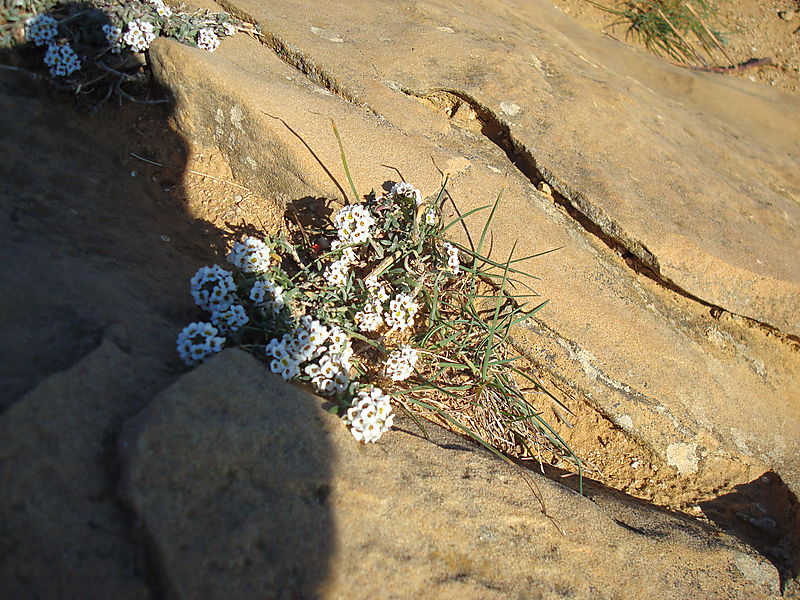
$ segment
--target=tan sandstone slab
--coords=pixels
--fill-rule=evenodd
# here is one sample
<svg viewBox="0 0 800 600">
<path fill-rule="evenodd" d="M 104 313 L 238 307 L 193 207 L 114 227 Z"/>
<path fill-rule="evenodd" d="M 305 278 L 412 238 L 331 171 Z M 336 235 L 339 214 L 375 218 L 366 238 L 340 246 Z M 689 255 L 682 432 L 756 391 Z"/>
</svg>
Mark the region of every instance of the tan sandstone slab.
<svg viewBox="0 0 800 600">
<path fill-rule="evenodd" d="M 557 378 L 565 393 L 585 399 L 681 473 L 709 477 L 713 486 L 749 481 L 763 472 L 762 462 L 777 471 L 795 491 L 800 489 L 800 466 L 796 431 L 800 430 L 800 402 L 795 391 L 799 356 L 778 340 L 728 318 L 713 320 L 704 306 L 662 289 L 647 279 L 634 275 L 620 258 L 578 225 L 509 165 L 505 154 L 484 138 L 450 125 L 446 116 L 426 110 L 415 115 L 417 129 L 441 130 L 438 142 L 411 130 L 401 130 L 383 117 L 331 93 L 251 39 L 239 36 L 225 41 L 213 55 L 171 43 L 157 43 L 150 52 L 155 74 L 176 95 L 176 117 L 191 143 L 218 147 L 230 162 L 238 181 L 283 204 L 304 196 L 342 198 L 342 192 L 324 170 L 345 182 L 329 120 L 334 118 L 342 134 L 356 183 L 362 190 L 397 177 L 397 170 L 428 194 L 436 193 L 441 179 L 435 165 L 451 173 L 449 191 L 462 211 L 491 202 L 501 188 L 506 190 L 496 216 L 493 240 L 496 257 L 506 257 L 516 239 L 519 257 L 558 247 L 559 251 L 524 266 L 544 279 L 538 286 L 553 302 L 542 312 L 525 344 L 545 373 Z M 483 221 L 477 218 L 469 221 L 474 231 Z M 690 452 L 682 444 L 695 444 Z"/>
<path fill-rule="evenodd" d="M 800 240 L 800 170 L 800 105 L 796 98 L 770 88 L 718 75 L 692 72 L 584 30 L 544 0 L 514 1 L 422 2 L 350 2 L 300 3 L 288 1 L 226 0 L 220 4 L 260 24 L 270 45 L 340 93 L 375 110 L 400 128 L 435 139 L 442 133 L 419 120 L 419 106 L 403 92 L 420 95 L 447 89 L 468 98 L 505 126 L 519 149 L 530 154 L 544 177 L 597 225 L 665 279 L 704 301 L 795 335 L 800 334 Z"/>
<path fill-rule="evenodd" d="M 226 350 L 160 393 L 140 416 L 128 423 L 120 442 L 127 462 L 122 488 L 148 540 L 168 598 L 466 598 L 767 598 L 777 590 L 774 567 L 726 535 L 661 511 L 611 501 L 600 505 L 536 474 L 527 471 L 528 486 L 520 471 L 432 426 L 428 442 L 405 420 L 376 445 L 358 445 L 335 416 L 323 411 L 323 401 L 269 373 L 263 364 L 239 350 Z"/>
</svg>

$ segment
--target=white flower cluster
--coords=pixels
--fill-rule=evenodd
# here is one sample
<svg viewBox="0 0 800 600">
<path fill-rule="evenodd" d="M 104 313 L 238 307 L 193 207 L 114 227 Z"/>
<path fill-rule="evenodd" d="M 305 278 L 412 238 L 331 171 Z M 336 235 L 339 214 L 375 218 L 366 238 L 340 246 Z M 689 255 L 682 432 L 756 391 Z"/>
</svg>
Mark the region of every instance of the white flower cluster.
<svg viewBox="0 0 800 600">
<path fill-rule="evenodd" d="M 222 25 L 224 33 L 226 36 L 231 37 L 235 35 L 236 31 L 236 30 L 235 26 L 230 23 L 227 23 L 227 22 Z"/>
<path fill-rule="evenodd" d="M 457 276 L 460 272 L 460 267 L 459 252 L 457 248 L 448 242 L 444 242 L 443 245 L 448 254 L 448 266 L 453 274 Z"/>
<path fill-rule="evenodd" d="M 197 364 L 201 362 L 210 355 L 219 352 L 223 346 L 226 339 L 218 336 L 219 330 L 210 323 L 200 322 L 196 322 L 190 324 L 182 330 L 177 339 L 177 349 L 180 356 L 185 363 L 190 366 Z"/>
<path fill-rule="evenodd" d="M 286 303 L 283 296 L 284 291 L 282 287 L 275 284 L 272 280 L 265 276 L 266 280 L 259 280 L 255 282 L 250 292 L 250 300 L 254 302 L 258 307 L 265 311 L 270 310 L 274 313 L 279 313 Z"/>
<path fill-rule="evenodd" d="M 350 341 L 344 332 L 336 326 L 328 328 L 317 320 L 312 319 L 308 314 L 300 318 L 300 327 L 290 334 L 284 334 L 281 340 L 275 339 L 271 340 L 264 350 L 267 356 L 272 358 L 270 366 L 272 372 L 280 374 L 284 379 L 289 380 L 300 374 L 301 368 L 311 379 L 319 393 L 330 395 L 344 391 L 349 383 L 349 372 L 352 366 L 350 360 L 353 353 Z"/>
<path fill-rule="evenodd" d="M 384 318 L 387 325 L 393 329 L 399 330 L 403 330 L 412 325 L 416 314 L 419 310 L 419 306 L 411 295 L 406 293 L 399 293 L 391 300 L 388 312 L 384 313 Z"/>
<path fill-rule="evenodd" d="M 328 285 L 341 287 L 345 285 L 347 281 L 347 277 L 351 265 L 357 260 L 357 256 L 355 252 L 352 248 L 347 247 L 343 249 L 340 258 L 328 266 L 324 272 L 324 276 Z M 332 250 L 336 250 L 342 243 L 338 240 L 331 245 Z"/>
<path fill-rule="evenodd" d="M 220 39 L 212 28 L 203 28 L 198 31 L 197 38 L 197 46 L 202 49 L 206 50 L 209 52 L 214 52 L 218 47 L 220 43 Z"/>
<path fill-rule="evenodd" d="M 389 295 L 384 284 L 374 278 L 367 278 L 366 283 L 369 298 L 362 311 L 357 312 L 354 317 L 360 331 L 365 332 L 370 332 L 378 330 L 384 323 L 382 314 L 384 303 L 389 299 Z"/>
<path fill-rule="evenodd" d="M 339 239 L 342 243 L 349 244 L 360 244 L 367 241 L 371 235 L 370 228 L 376 223 L 368 208 L 361 204 L 353 204 L 345 207 L 339 210 L 333 217 L 333 223 L 336 228 Z"/>
<path fill-rule="evenodd" d="M 243 326 L 248 323 L 249 319 L 243 306 L 238 304 L 233 304 L 222 310 L 214 311 L 211 315 L 211 322 L 219 329 L 222 334 L 232 333 L 238 330 Z"/>
<path fill-rule="evenodd" d="M 403 345 L 397 350 L 391 353 L 385 364 L 386 374 L 394 381 L 403 381 L 412 375 L 418 359 L 417 351 L 407 345 Z"/>
<path fill-rule="evenodd" d="M 423 202 L 421 192 L 412 185 L 404 182 L 394 184 L 390 190 L 390 197 L 395 198 L 400 198 L 413 199 L 418 207 Z"/>
<path fill-rule="evenodd" d="M 271 249 L 262 241 L 253 237 L 248 237 L 241 243 L 235 243 L 232 250 L 228 253 L 227 258 L 229 262 L 243 271 L 249 273 L 263 273 L 271 266 Z"/>
<path fill-rule="evenodd" d="M 170 7 L 166 6 L 163 0 L 150 0 L 150 4 L 154 6 L 156 11 L 158 15 L 164 17 L 168 17 L 172 15 L 172 11 Z"/>
<path fill-rule="evenodd" d="M 137 52 L 143 52 L 147 50 L 152 42 L 156 37 L 153 24 L 149 22 L 138 19 L 134 19 L 127 24 L 128 28 L 123 37 L 123 41 L 131 47 L 131 49 Z"/>
<path fill-rule="evenodd" d="M 389 430 L 393 424 L 394 416 L 390 402 L 392 398 L 379 388 L 373 387 L 370 392 L 359 391 L 343 419 L 344 423 L 351 427 L 351 432 L 356 440 L 368 443 L 377 441 L 383 433 Z"/>
<path fill-rule="evenodd" d="M 60 44 L 53 43 L 49 45 L 44 57 L 44 61 L 46 65 L 50 66 L 50 74 L 53 76 L 67 76 L 81 68 L 81 60 L 68 43 Z"/>
<path fill-rule="evenodd" d="M 122 29 L 105 23 L 102 28 L 112 53 L 119 53 L 122 48 Z"/>
<path fill-rule="evenodd" d="M 58 34 L 57 27 L 57 21 L 53 18 L 44 14 L 39 14 L 30 18 L 25 21 L 25 36 L 28 41 L 33 43 L 37 46 L 41 46 L 52 43 Z"/>
<path fill-rule="evenodd" d="M 234 294 L 236 287 L 231 273 L 223 269 L 218 265 L 200 268 L 191 280 L 191 295 L 200 308 L 209 312 L 222 311 L 234 304 Z"/>
</svg>

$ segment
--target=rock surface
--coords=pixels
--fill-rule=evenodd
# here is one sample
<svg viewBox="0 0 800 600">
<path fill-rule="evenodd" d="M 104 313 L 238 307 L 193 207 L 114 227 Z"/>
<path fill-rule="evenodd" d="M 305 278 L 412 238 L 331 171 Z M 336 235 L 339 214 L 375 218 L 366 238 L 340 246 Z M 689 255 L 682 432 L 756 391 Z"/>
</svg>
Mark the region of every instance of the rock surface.
<svg viewBox="0 0 800 600">
<path fill-rule="evenodd" d="M 431 195 L 441 183 L 438 168 L 451 174 L 448 190 L 462 212 L 490 202 L 501 188 L 505 193 L 493 225 L 495 256 L 505 258 L 516 239 L 520 257 L 559 247 L 559 252 L 523 265 L 544 280 L 539 291 L 554 300 L 528 330 L 518 332 L 519 341 L 567 397 L 584 399 L 669 464 L 670 457 L 683 457 L 671 467 L 704 480 L 709 487 L 753 480 L 770 467 L 796 492 L 800 489 L 800 455 L 796 433 L 800 428 L 800 399 L 795 392 L 800 357 L 795 341 L 725 310 L 714 308 L 635 271 L 618 254 L 636 263 L 627 250 L 592 234 L 593 227 L 536 190 L 523 156 L 529 149 L 507 153 L 500 149 L 507 123 L 473 110 L 469 102 L 451 106 L 446 113 L 431 110 L 394 86 L 385 85 L 381 69 L 390 69 L 369 54 L 378 45 L 331 42 L 305 28 L 309 17 L 299 6 L 240 3 L 226 6 L 251 15 L 263 28 L 267 46 L 241 36 L 231 39 L 212 55 L 170 43 L 157 43 L 150 52 L 155 73 L 176 96 L 176 116 L 191 142 L 220 149 L 240 181 L 281 203 L 304 196 L 342 198 L 344 188 L 338 148 L 330 131 L 330 118 L 339 126 L 357 186 L 373 186 L 402 174 Z M 615 97 L 623 97 L 628 87 L 612 69 L 604 71 L 608 83 L 601 85 L 573 69 L 575 54 L 565 48 L 564 35 L 547 30 L 529 36 L 528 44 L 547 45 L 550 63 L 562 88 L 574 80 L 595 89 L 615 89 Z M 616 168 L 625 161 L 600 158 L 578 143 L 580 136 L 552 139 L 553 144 L 574 150 L 569 159 L 585 164 L 595 160 L 591 177 L 617 181 Z M 721 112 L 744 94 L 765 113 L 778 99 L 774 92 L 735 81 L 726 102 L 714 100 L 707 109 Z M 650 215 L 652 198 L 671 197 L 672 180 L 651 177 L 647 199 L 633 193 L 627 200 L 638 215 Z M 466 28 L 459 46 L 450 48 L 453 66 L 469 60 L 487 39 Z M 751 230 L 743 245 L 771 247 L 777 235 L 788 249 L 797 241 L 782 224 L 775 232 Z M 783 294 L 795 285 L 789 276 L 773 289 L 776 312 L 796 313 L 793 300 Z M 412 65 L 438 65 L 439 44 L 414 45 Z M 556 95 L 548 106 L 551 113 L 569 121 L 570 111 L 577 111 L 573 94 Z M 784 164 L 781 182 L 795 176 L 783 158 L 790 150 L 784 137 L 775 135 L 776 164 Z M 683 107 L 671 99 L 673 114 L 691 117 L 701 98 L 688 94 Z M 741 155 L 716 156 L 715 170 L 737 170 Z M 679 81 L 706 85 L 706 77 L 663 67 Z M 337 7 L 312 18 L 335 24 L 347 12 Z M 608 127 L 603 134 L 615 148 L 625 145 L 617 127 Z M 684 181 L 692 172 L 691 186 L 703 187 L 706 175 L 684 169 Z M 521 111 L 540 110 L 537 103 L 513 97 Z M 681 96 L 685 84 L 662 89 L 663 97 Z M 375 15 L 366 8 L 357 15 L 365 29 Z M 796 102 L 787 101 L 780 115 L 797 114 Z M 559 174 L 558 164 L 538 163 L 538 169 Z M 408 35 L 432 24 L 418 14 L 420 22 Z M 723 234 L 697 235 L 717 244 Z M 787 205 L 785 215 L 791 224 L 797 209 Z M 478 217 L 467 221 L 474 231 L 483 224 Z M 499 71 L 520 58 L 510 53 Z M 653 69 L 652 59 L 635 56 L 634 67 L 642 60 Z M 340 54 L 349 46 L 353 53 L 348 63 Z M 676 200 L 673 213 L 691 208 Z M 649 151 L 654 165 L 668 164 Z M 447 94 L 428 103 L 449 103 Z M 677 450 L 696 443 L 693 453 Z M 590 189 L 611 190 L 611 183 Z M 739 244 L 737 256 L 750 251 Z M 561 184 L 548 174 L 556 190 Z M 763 255 L 750 253 L 751 263 Z M 520 131 L 537 131 L 532 124 Z M 665 143 L 666 152 L 678 152 Z M 491 86 L 486 77 L 476 80 Z"/>
<path fill-rule="evenodd" d="M 515 468 L 431 425 L 432 443 L 420 436 L 411 421 L 404 421 L 376 445 L 356 445 L 337 418 L 323 411 L 322 401 L 268 373 L 258 361 L 239 350 L 227 350 L 159 394 L 142 414 L 128 423 L 120 441 L 127 464 L 122 488 L 157 559 L 168 598 L 465 598 L 764 598 L 776 593 L 774 567 L 728 537 L 666 512 L 629 507 L 610 501 L 602 507 L 530 471 Z"/>
<path fill-rule="evenodd" d="M 403 175 L 431 195 L 439 189 L 440 169 L 451 173 L 449 192 L 462 212 L 485 204 L 506 189 L 492 232 L 496 256 L 505 256 L 518 237 L 520 256 L 560 247 L 561 251 L 524 264 L 543 280 L 539 291 L 554 300 L 531 327 L 514 336 L 562 400 L 595 407 L 691 486 L 736 491 L 732 503 L 710 501 L 697 510 L 771 531 L 780 548 L 758 548 L 782 569 L 782 581 L 800 572 L 796 497 L 800 484 L 797 318 L 798 103 L 766 88 L 681 70 L 587 34 L 540 2 L 441 2 L 381 4 L 261 2 L 231 0 L 224 5 L 263 26 L 262 43 L 239 34 L 211 54 L 172 43 L 156 43 L 149 56 L 156 74 L 176 97 L 175 116 L 186 138 L 154 136 L 167 149 L 207 148 L 225 157 L 236 180 L 264 196 L 256 211 L 275 213 L 299 198 L 343 198 L 345 186 L 330 118 L 338 124 L 357 185 L 363 190 Z M 231 350 L 165 389 L 183 371 L 174 353 L 174 334 L 195 317 L 185 285 L 194 269 L 213 260 L 207 246 L 223 246 L 223 232 L 195 220 L 164 194 L 172 175 L 135 176 L 129 152 L 146 153 L 150 129 L 131 140 L 40 97 L 4 70 L 0 98 L 4 175 L 0 180 L 0 255 L 0 347 L 0 598 L 28 599 L 276 597 L 771 598 L 778 594 L 779 576 L 769 562 L 729 534 L 624 496 L 594 491 L 585 499 L 531 471 L 526 476 L 434 426 L 430 444 L 407 422 L 375 446 L 358 446 L 314 398 L 270 376 L 251 357 Z M 741 490 L 759 488 L 762 497 L 784 478 L 788 515 L 781 521 Z M 121 505 L 116 491 L 122 461 L 125 465 Z"/>
</svg>

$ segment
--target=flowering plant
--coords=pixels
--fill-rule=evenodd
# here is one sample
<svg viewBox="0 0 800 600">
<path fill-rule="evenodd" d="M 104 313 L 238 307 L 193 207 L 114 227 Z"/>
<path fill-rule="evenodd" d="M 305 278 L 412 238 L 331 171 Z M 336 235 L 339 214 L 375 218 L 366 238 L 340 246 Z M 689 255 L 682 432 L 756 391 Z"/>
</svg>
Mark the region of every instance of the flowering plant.
<svg viewBox="0 0 800 600">
<path fill-rule="evenodd" d="M 211 313 L 209 322 L 190 324 L 178 339 L 179 352 L 188 364 L 195 364 L 220 349 L 216 339 L 226 335 L 226 345 L 245 348 L 266 362 L 271 370 L 285 379 L 307 382 L 320 394 L 329 398 L 357 441 L 376 442 L 393 424 L 392 406 L 399 407 L 415 418 L 421 414 L 464 432 L 496 451 L 526 456 L 540 455 L 542 447 L 566 457 L 572 453 L 529 401 L 530 393 L 547 393 L 535 377 L 515 364 L 523 358 L 511 352 L 511 331 L 545 304 L 526 312 L 518 304 L 536 293 L 510 293 L 511 288 L 523 287 L 530 276 L 513 266 L 525 258 L 511 258 L 501 263 L 481 254 L 497 204 L 476 208 L 444 225 L 442 212 L 447 193 L 444 183 L 435 196 L 426 198 L 418 189 L 403 181 L 360 199 L 351 183 L 356 200 L 306 224 L 287 221 L 286 233 L 258 239 L 251 236 L 234 245 L 227 258 L 235 270 L 204 266 L 192 280 L 192 294 L 199 306 Z M 460 244 L 443 237 L 472 214 L 491 210 L 477 245 Z"/>
<path fill-rule="evenodd" d="M 90 4 L 47 0 L 25 0 L 0 8 L 0 49 L 26 43 L 43 51 L 43 61 L 54 84 L 61 88 L 83 93 L 94 92 L 102 101 L 115 94 L 122 98 L 136 100 L 121 85 L 141 83 L 147 78 L 143 60 L 137 60 L 136 56 L 146 51 L 157 37 L 169 37 L 211 52 L 217 49 L 222 39 L 233 35 L 238 31 L 257 31 L 253 26 L 247 25 L 225 13 L 211 13 L 207 11 L 189 11 L 184 7 L 171 7 L 162 0 L 91 0 Z"/>
</svg>

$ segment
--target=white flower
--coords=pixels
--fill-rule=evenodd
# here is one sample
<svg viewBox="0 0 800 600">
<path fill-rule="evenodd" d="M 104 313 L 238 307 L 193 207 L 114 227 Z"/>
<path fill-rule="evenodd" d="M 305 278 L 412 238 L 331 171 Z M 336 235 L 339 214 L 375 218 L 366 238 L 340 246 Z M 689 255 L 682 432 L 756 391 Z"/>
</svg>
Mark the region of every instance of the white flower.
<svg viewBox="0 0 800 600">
<path fill-rule="evenodd" d="M 197 364 L 201 362 L 210 355 L 219 352 L 223 347 L 225 339 L 217 335 L 220 331 L 210 323 L 200 322 L 190 324 L 182 330 L 177 339 L 177 349 L 180 356 L 185 363 L 190 366 Z"/>
<path fill-rule="evenodd" d="M 271 249 L 262 241 L 253 237 L 246 237 L 243 242 L 236 242 L 231 250 L 226 257 L 229 262 L 239 268 L 244 272 L 253 273 L 262 273 L 267 271 L 271 264 Z"/>
<path fill-rule="evenodd" d="M 63 77 L 69 75 L 81 68 L 81 63 L 79 58 L 69 44 L 65 43 L 61 45 L 53 43 L 49 45 L 44 57 L 45 64 L 51 67 L 50 70 L 51 75 Z"/>
<path fill-rule="evenodd" d="M 158 15 L 164 17 L 168 17 L 172 15 L 171 9 L 164 4 L 163 0 L 150 0 L 150 4 L 154 6 Z"/>
<path fill-rule="evenodd" d="M 227 23 L 227 22 L 222 24 L 224 34 L 229 37 L 235 36 L 236 30 L 235 26 L 230 23 Z"/>
<path fill-rule="evenodd" d="M 384 313 L 384 318 L 387 325 L 394 329 L 401 330 L 405 329 L 413 324 L 415 316 L 419 309 L 419 305 L 416 303 L 411 295 L 406 293 L 400 293 L 391 300 L 388 312 Z"/>
<path fill-rule="evenodd" d="M 407 345 L 403 345 L 397 350 L 391 353 L 385 364 L 386 373 L 393 381 L 403 381 L 412 375 L 418 358 L 417 351 Z"/>
<path fill-rule="evenodd" d="M 42 46 L 55 40 L 58 34 L 57 25 L 57 21 L 53 18 L 44 14 L 40 14 L 30 18 L 25 21 L 25 36 L 28 41 L 33 43 L 37 46 Z"/>
<path fill-rule="evenodd" d="M 377 441 L 383 433 L 389 430 L 393 424 L 394 416 L 391 411 L 391 397 L 387 395 L 379 388 L 373 387 L 370 392 L 361 391 L 353 398 L 351 406 L 347 411 L 343 419 L 344 423 L 350 426 L 352 434 L 356 440 L 368 443 Z"/>
<path fill-rule="evenodd" d="M 209 312 L 224 310 L 234 303 L 234 294 L 236 287 L 230 272 L 223 269 L 217 265 L 200 268 L 191 280 L 191 295 L 200 308 Z"/>
<path fill-rule="evenodd" d="M 149 22 L 139 19 L 134 19 L 127 24 L 128 28 L 123 37 L 123 41 L 131 47 L 131 49 L 137 52 L 143 52 L 148 49 L 150 45 L 156 36 L 153 24 Z"/>
<path fill-rule="evenodd" d="M 232 333 L 238 330 L 248 322 L 249 318 L 246 314 L 243 306 L 237 304 L 233 304 L 224 310 L 214 311 L 211 315 L 211 321 L 223 334 Z"/>
<path fill-rule="evenodd" d="M 429 208 L 425 213 L 425 224 L 432 226 L 438 224 L 438 216 L 436 210 L 433 208 Z"/>
<path fill-rule="evenodd" d="M 376 223 L 367 207 L 362 204 L 352 204 L 341 209 L 333 216 L 333 223 L 337 230 L 337 234 L 341 242 L 347 244 L 360 244 L 366 242 L 371 236 L 370 228 Z"/>
<path fill-rule="evenodd" d="M 422 202 L 422 196 L 420 191 L 410 184 L 405 182 L 401 182 L 393 185 L 390 191 L 390 196 L 394 198 L 400 198 L 413 199 L 418 207 Z"/>
<path fill-rule="evenodd" d="M 443 245 L 448 254 L 448 266 L 453 274 L 457 276 L 460 272 L 460 265 L 459 252 L 457 248 L 448 242 L 444 242 Z"/>
<path fill-rule="evenodd" d="M 212 52 L 216 50 L 220 43 L 219 38 L 212 28 L 203 28 L 198 31 L 197 40 L 197 46 L 202 49 Z"/>
<path fill-rule="evenodd" d="M 105 23 L 102 28 L 112 53 L 120 53 L 122 46 L 122 29 Z"/>
<path fill-rule="evenodd" d="M 256 281 L 251 289 L 249 296 L 251 301 L 253 301 L 255 305 L 264 310 L 270 310 L 274 313 L 278 313 L 284 307 L 285 303 L 283 295 L 283 288 L 274 284 L 268 277 L 266 280 L 260 280 Z"/>
</svg>

